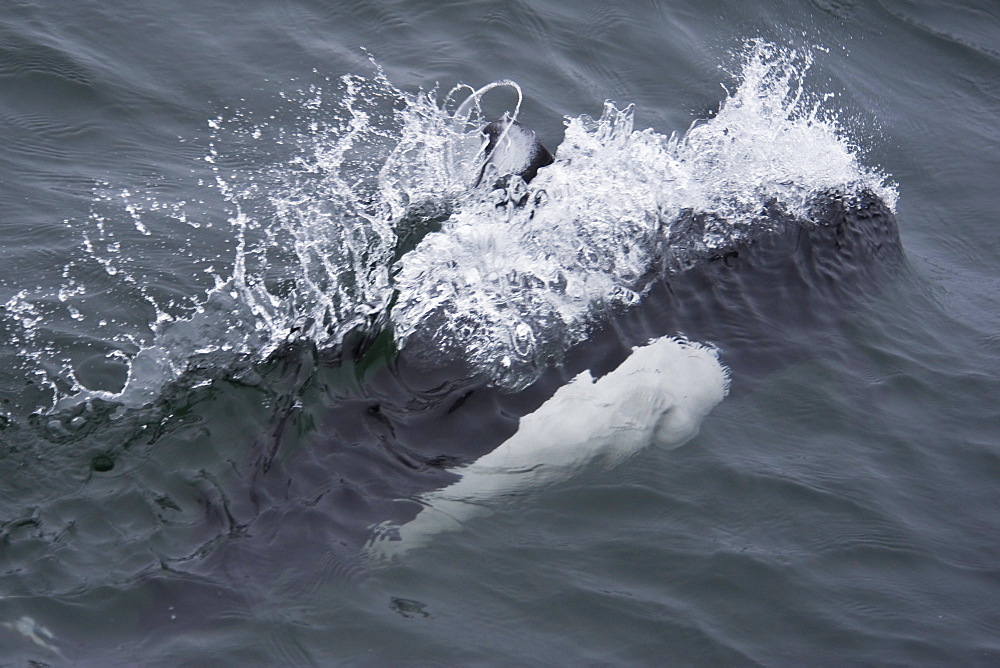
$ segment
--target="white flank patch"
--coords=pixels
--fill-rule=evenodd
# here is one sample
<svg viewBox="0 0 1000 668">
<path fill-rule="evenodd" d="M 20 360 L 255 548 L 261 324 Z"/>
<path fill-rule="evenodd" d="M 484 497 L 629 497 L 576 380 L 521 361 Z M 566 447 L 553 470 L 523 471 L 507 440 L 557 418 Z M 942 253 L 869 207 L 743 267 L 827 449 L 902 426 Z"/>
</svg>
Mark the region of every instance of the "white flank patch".
<svg viewBox="0 0 1000 668">
<path fill-rule="evenodd" d="M 651 444 L 675 449 L 696 436 L 704 418 L 723 399 L 728 389 L 728 372 L 720 363 L 714 350 L 699 344 L 665 336 L 635 350 L 616 370 L 595 381 L 588 370 L 581 373 L 533 413 L 522 418 L 518 432 L 492 452 L 459 471 L 463 478 L 450 486 L 420 497 L 426 507 L 414 520 L 398 528 L 387 525 L 380 526 L 368 545 L 370 555 L 377 559 L 391 558 L 426 543 L 435 534 L 461 528 L 466 520 L 490 511 L 496 502 L 506 496 L 519 495 L 568 478 L 594 461 L 611 468 Z"/>
</svg>

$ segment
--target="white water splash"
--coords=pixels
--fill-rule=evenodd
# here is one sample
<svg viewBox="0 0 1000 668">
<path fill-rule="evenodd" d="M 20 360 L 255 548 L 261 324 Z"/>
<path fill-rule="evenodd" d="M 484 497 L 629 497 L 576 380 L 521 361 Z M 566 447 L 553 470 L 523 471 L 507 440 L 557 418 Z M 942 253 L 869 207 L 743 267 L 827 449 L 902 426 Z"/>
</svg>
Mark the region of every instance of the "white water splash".
<svg viewBox="0 0 1000 668">
<path fill-rule="evenodd" d="M 237 112 L 211 120 L 205 196 L 167 204 L 155 195 L 102 187 L 94 205 L 101 210 L 83 223 L 83 256 L 76 264 L 100 267 L 102 283 L 133 302 L 131 321 L 111 321 L 79 304 L 84 283 L 68 273 L 61 300 L 22 292 L 5 307 L 16 319 L 16 340 L 61 407 L 95 396 L 132 406 L 147 403 L 198 359 L 217 365 L 263 360 L 289 338 L 309 338 L 321 347 L 335 346 L 352 330 L 391 325 L 398 346 L 420 346 L 431 355 L 461 356 L 495 383 L 510 389 L 523 388 L 570 346 L 584 338 L 606 308 L 639 302 L 651 271 L 661 265 L 676 271 L 751 230 L 772 224 L 769 211 L 808 219 L 811 200 L 821 193 L 855 194 L 871 189 L 893 207 L 897 194 L 880 173 L 864 167 L 824 98 L 806 95 L 803 81 L 812 58 L 759 41 L 748 46 L 738 84 L 714 117 L 697 123 L 682 136 L 634 130 L 632 109 L 607 104 L 601 118 L 570 117 L 553 165 L 542 169 L 530 186 L 514 178 L 507 193 L 472 188 L 483 153 L 478 101 L 490 86 L 456 102 L 466 91 L 460 87 L 440 101 L 434 91 L 411 94 L 398 90 L 383 75 L 342 77 L 332 93 L 316 86 L 285 98 L 296 118 L 288 122 Z M 130 361 L 122 389 L 95 389 L 79 378 L 77 366 L 39 333 L 57 308 L 109 348 L 108 362 Z M 229 254 L 184 246 L 184 259 L 213 284 L 203 296 L 181 296 L 161 286 L 170 276 L 170 258 L 144 258 L 165 229 L 181 239 L 224 235 Z M 673 226 L 687 211 L 705 215 L 708 223 L 698 238 L 681 238 Z M 199 213 L 198 203 L 215 197 L 228 212 L 225 220 Z M 121 245 L 126 232 L 138 237 L 133 246 Z"/>
<path fill-rule="evenodd" d="M 433 328 L 432 347 L 459 351 L 488 372 L 493 381 L 516 390 L 531 382 L 543 366 L 585 336 L 603 307 L 634 304 L 642 295 L 642 278 L 659 259 L 673 270 L 730 245 L 748 232 L 774 224 L 773 211 L 808 220 L 812 202 L 819 194 L 835 192 L 850 196 L 871 189 L 894 207 L 896 194 L 879 173 L 863 167 L 830 113 L 803 94 L 802 81 L 812 59 L 759 42 L 748 51 L 737 91 L 725 99 L 716 117 L 695 125 L 684 135 L 667 137 L 650 130 L 634 131 L 632 108 L 619 109 L 607 102 L 601 119 L 567 118 L 566 135 L 551 166 L 542 169 L 527 189 L 528 206 L 497 209 L 494 202 L 469 197 L 437 233 L 429 235 L 402 263 L 396 282 L 400 300 L 392 313 L 400 346 L 424 328 Z M 709 222 L 700 238 L 677 239 L 672 226 L 688 211 L 704 214 Z"/>
</svg>

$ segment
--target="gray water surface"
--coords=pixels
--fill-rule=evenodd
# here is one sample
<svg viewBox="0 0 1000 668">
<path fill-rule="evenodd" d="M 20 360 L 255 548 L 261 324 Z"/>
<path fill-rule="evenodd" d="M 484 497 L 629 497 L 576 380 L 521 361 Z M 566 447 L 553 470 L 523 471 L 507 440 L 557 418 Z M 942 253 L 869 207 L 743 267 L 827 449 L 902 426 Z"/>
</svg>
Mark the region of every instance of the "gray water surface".
<svg viewBox="0 0 1000 668">
<path fill-rule="evenodd" d="M 0 403 L 0 663 L 66 665 L 592 664 L 685 665 L 993 665 L 1000 661 L 1000 288 L 997 178 L 1000 174 L 1000 8 L 992 2 L 434 2 L 164 2 L 137 8 L 82 1 L 7 2 L 0 9 Z M 859 285 L 857 299 L 800 293 L 802 317 L 774 306 L 745 331 L 730 316 L 718 359 L 731 370 L 731 393 L 705 418 L 698 436 L 678 450 L 649 446 L 617 467 L 592 466 L 530 494 L 501 499 L 485 514 L 388 564 L 372 565 L 358 552 L 378 519 L 404 521 L 418 513 L 418 495 L 456 481 L 455 464 L 467 464 L 517 432 L 518 423 L 584 367 L 608 372 L 643 337 L 677 333 L 642 329 L 659 317 L 656 298 L 553 363 L 535 386 L 510 394 L 487 384 L 456 360 L 414 367 L 383 338 L 359 359 L 307 341 L 263 362 L 206 344 L 220 322 L 244 345 L 272 343 L 252 336 L 239 303 L 204 295 L 235 271 L 241 238 L 273 294 L 293 294 L 284 267 L 298 266 L 267 189 L 291 180 L 333 227 L 344 224 L 326 191 L 312 191 L 307 171 L 286 172 L 302 145 L 335 124 L 346 74 L 385 79 L 406 93 L 512 79 L 524 94 L 519 118 L 553 151 L 563 143 L 564 117 L 600 116 L 605 100 L 635 105 L 635 127 L 668 136 L 710 121 L 737 87 L 749 39 L 814 57 L 801 87 L 834 115 L 862 165 L 882 173 L 898 192 L 895 214 L 905 260 Z M 52 404 L 81 389 L 118 393 L 138 352 L 154 345 L 178 352 L 186 374 L 149 385 L 148 401 Z M 514 94 L 501 91 L 484 103 L 487 116 L 510 109 Z M 390 113 L 397 100 L 368 97 L 354 108 Z M 203 327 L 157 329 L 157 322 L 193 321 L 206 304 Z M 367 148 L 359 150 L 354 173 L 364 174 Z M 351 273 L 348 294 L 360 294 L 361 278 Z"/>
</svg>

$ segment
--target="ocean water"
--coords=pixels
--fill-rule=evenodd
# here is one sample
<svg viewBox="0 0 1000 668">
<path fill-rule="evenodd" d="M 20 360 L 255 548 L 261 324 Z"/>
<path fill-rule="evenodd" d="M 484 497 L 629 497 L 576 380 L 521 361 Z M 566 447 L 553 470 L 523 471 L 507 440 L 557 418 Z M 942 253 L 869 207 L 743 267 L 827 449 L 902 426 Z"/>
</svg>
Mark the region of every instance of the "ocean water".
<svg viewBox="0 0 1000 668">
<path fill-rule="evenodd" d="M 633 2 L 159 3 L 145 7 L 7 0 L 0 7 L 0 501 L 0 665 L 634 664 L 639 665 L 995 665 L 1000 658 L 1000 232 L 996 186 L 1000 170 L 1000 8 L 989 2 Z M 481 126 L 507 113 L 532 130 L 557 159 L 531 180 L 475 187 L 484 157 Z"/>
</svg>

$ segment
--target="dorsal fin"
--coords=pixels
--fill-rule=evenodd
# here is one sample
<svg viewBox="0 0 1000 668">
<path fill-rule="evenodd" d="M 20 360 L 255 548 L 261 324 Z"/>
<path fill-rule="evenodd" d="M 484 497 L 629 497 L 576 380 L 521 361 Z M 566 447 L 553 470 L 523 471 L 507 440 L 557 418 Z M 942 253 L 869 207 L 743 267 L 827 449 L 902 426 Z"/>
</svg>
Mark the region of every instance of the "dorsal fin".
<svg viewBox="0 0 1000 668">
<path fill-rule="evenodd" d="M 554 157 L 537 138 L 535 133 L 516 121 L 505 118 L 487 124 L 481 132 L 489 139 L 485 151 L 485 159 L 475 186 L 480 185 L 488 173 L 498 181 L 509 175 L 518 175 L 526 182 L 530 182 L 536 175 L 539 169 L 554 162 Z"/>
</svg>

